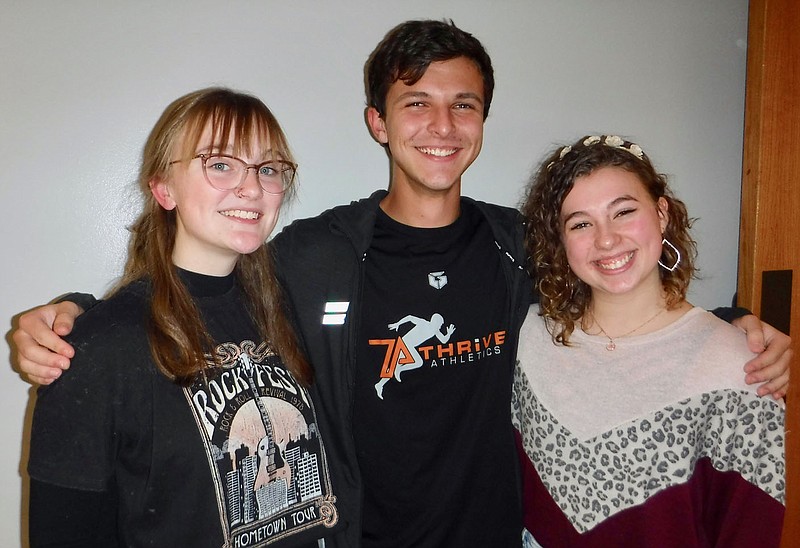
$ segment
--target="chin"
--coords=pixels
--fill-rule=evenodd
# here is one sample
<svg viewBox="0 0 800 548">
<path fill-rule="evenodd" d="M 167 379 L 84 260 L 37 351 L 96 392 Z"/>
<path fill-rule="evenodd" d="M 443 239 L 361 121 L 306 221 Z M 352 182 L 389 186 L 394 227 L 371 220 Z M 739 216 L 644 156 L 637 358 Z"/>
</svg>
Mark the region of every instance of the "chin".
<svg viewBox="0 0 800 548">
<path fill-rule="evenodd" d="M 262 247 L 262 243 L 254 246 L 250 246 L 238 252 L 242 255 L 247 255 L 251 254 L 255 252 Z"/>
<path fill-rule="evenodd" d="M 604 284 L 603 289 L 607 292 L 613 294 L 624 294 L 629 292 L 637 288 L 640 284 L 628 282 L 621 282 L 623 283 L 609 284 Z"/>
<path fill-rule="evenodd" d="M 249 239 L 246 241 L 241 241 L 237 242 L 230 246 L 231 249 L 237 253 L 243 255 L 251 254 L 257 250 L 263 245 L 265 240 L 256 239 L 250 240 Z"/>
</svg>

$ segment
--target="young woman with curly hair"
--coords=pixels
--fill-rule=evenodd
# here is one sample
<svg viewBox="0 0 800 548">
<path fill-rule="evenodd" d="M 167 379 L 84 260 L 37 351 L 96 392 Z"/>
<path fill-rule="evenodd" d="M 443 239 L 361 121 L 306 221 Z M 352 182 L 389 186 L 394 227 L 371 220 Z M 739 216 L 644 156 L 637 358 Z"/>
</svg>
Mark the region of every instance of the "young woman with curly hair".
<svg viewBox="0 0 800 548">
<path fill-rule="evenodd" d="M 586 136 L 554 151 L 543 163 L 530 186 L 523 212 L 527 221 L 526 243 L 541 299 L 541 305 L 532 307 L 522 328 L 514 387 L 513 415 L 521 440 L 526 525 L 535 541 L 545 546 L 778 546 L 785 501 L 783 402 L 761 397 L 742 380 L 741 368 L 752 356 L 742 332 L 686 301 L 686 291 L 695 271 L 696 246 L 689 233 L 692 220 L 639 146 L 617 136 Z"/>
</svg>

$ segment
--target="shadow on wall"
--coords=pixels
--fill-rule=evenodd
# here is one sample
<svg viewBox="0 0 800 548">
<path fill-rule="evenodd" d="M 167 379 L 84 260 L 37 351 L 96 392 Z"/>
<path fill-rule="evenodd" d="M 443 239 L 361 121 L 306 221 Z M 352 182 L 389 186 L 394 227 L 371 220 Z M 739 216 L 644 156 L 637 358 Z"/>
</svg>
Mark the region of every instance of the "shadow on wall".
<svg viewBox="0 0 800 548">
<path fill-rule="evenodd" d="M 30 483 L 27 471 L 30 449 L 30 442 L 33 412 L 36 400 L 37 389 L 34 385 L 28 388 L 29 395 L 23 418 L 20 460 L 18 464 L 18 472 L 20 480 L 20 502 L 19 515 L 20 547 L 25 548 L 30 547 L 29 530 L 29 517 L 28 512 L 30 501 Z M 17 357 L 17 348 L 11 336 L 12 332 L 18 328 L 19 316 L 28 311 L 23 311 L 11 318 L 11 329 L 6 333 L 5 338 L 10 350 L 8 361 L 13 370 L 26 380 L 21 374 Z"/>
</svg>

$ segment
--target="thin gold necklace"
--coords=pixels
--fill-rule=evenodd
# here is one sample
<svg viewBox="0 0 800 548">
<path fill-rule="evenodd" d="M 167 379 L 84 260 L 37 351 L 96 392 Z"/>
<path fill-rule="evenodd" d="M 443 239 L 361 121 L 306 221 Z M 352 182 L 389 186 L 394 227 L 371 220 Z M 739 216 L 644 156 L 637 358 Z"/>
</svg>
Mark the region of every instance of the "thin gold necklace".
<svg viewBox="0 0 800 548">
<path fill-rule="evenodd" d="M 608 342 L 605 347 L 607 351 L 613 351 L 617 348 L 613 338 L 609 335 L 607 333 L 599 323 L 593 313 L 591 312 L 593 323 L 595 323 L 603 335 L 608 338 Z M 667 309 L 662 307 L 658 312 L 643 323 L 631 330 L 623 334 L 616 337 L 617 339 L 625 337 L 635 332 L 644 327 L 655 319 Z"/>
</svg>

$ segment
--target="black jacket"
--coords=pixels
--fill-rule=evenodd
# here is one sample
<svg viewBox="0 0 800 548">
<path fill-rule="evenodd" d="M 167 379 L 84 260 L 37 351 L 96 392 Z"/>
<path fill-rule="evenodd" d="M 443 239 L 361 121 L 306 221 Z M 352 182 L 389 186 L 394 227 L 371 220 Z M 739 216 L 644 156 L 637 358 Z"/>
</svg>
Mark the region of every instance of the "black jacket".
<svg viewBox="0 0 800 548">
<path fill-rule="evenodd" d="M 386 196 L 386 191 L 377 191 L 368 198 L 329 210 L 316 217 L 296 221 L 282 231 L 271 243 L 281 284 L 315 374 L 312 392 L 328 457 L 341 519 L 348 523 L 347 531 L 335 539 L 328 539 L 327 547 L 360 546 L 362 486 L 353 437 L 352 421 L 356 350 L 355 345 L 364 272 L 364 259 L 369 249 L 380 201 Z M 509 307 L 511 312 L 508 347 L 516 350 L 518 333 L 531 299 L 531 282 L 525 270 L 525 253 L 522 245 L 523 221 L 520 213 L 513 209 L 462 198 L 473 203 L 484 214 L 490 225 L 501 256 L 508 287 Z M 331 307 L 326 314 L 326 303 L 349 303 L 343 317 Z M 509 506 L 513 505 L 513 497 L 519 493 L 509 493 Z"/>
</svg>

